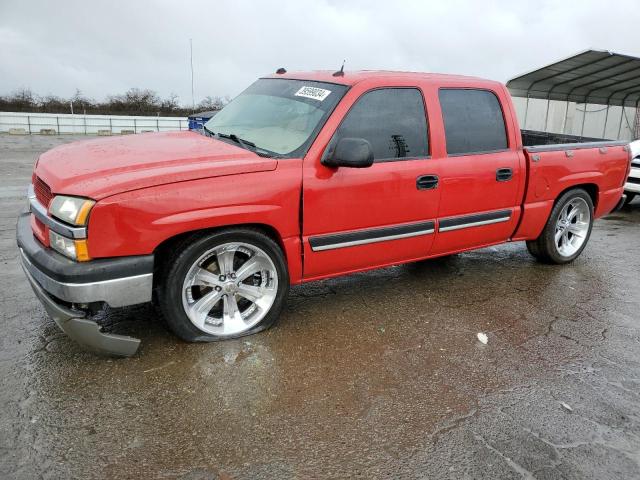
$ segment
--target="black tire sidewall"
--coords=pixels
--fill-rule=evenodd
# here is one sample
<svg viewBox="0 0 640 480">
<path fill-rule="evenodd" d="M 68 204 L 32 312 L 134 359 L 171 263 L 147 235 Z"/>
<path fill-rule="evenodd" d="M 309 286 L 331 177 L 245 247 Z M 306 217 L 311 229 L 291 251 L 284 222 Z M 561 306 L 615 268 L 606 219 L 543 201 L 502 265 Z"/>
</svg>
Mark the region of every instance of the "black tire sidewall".
<svg viewBox="0 0 640 480">
<path fill-rule="evenodd" d="M 579 257 L 588 244 L 592 230 L 594 221 L 594 205 L 591 197 L 584 189 L 573 189 L 563 194 L 555 205 L 550 216 L 544 231 L 541 245 L 545 257 L 553 263 L 560 264 L 570 263 Z M 558 219 L 561 212 L 569 202 L 576 198 L 581 198 L 586 202 L 590 210 L 590 221 L 589 226 L 585 240 L 577 252 L 568 257 L 561 255 L 558 250 L 555 240 L 555 232 Z"/>
<path fill-rule="evenodd" d="M 540 254 L 538 246 L 538 243 L 535 241 L 527 241 L 526 244 L 527 249 L 530 254 L 534 257 L 538 259 L 540 258 Z"/>
<path fill-rule="evenodd" d="M 158 302 L 166 321 L 168 325 L 175 334 L 184 340 L 192 342 L 208 342 L 232 339 L 256 333 L 269 327 L 276 322 L 284 305 L 289 288 L 289 277 L 284 255 L 280 247 L 270 238 L 257 230 L 243 229 L 234 229 L 208 234 L 194 238 L 183 251 L 175 255 L 169 260 L 162 274 L 162 279 L 158 290 Z M 237 335 L 219 336 L 209 334 L 198 329 L 190 320 L 184 310 L 182 302 L 182 288 L 186 274 L 195 261 L 206 252 L 219 245 L 234 242 L 247 243 L 263 250 L 271 259 L 275 265 L 278 276 L 278 291 L 274 302 L 269 311 L 261 321 L 250 329 Z"/>
</svg>

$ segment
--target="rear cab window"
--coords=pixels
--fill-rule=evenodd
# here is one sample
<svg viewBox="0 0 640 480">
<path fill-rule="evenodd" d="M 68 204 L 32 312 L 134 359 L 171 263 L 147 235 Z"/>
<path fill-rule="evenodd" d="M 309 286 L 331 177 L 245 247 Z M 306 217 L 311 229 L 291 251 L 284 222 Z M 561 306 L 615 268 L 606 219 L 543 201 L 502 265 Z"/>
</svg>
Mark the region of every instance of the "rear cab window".
<svg viewBox="0 0 640 480">
<path fill-rule="evenodd" d="M 401 88 L 380 88 L 364 93 L 351 108 L 336 131 L 324 155 L 330 156 L 338 141 L 342 138 L 361 138 L 367 140 L 371 145 L 374 155 L 374 162 L 396 161 L 417 158 L 426 158 L 429 154 L 428 131 L 424 99 L 419 89 L 408 87 Z"/>
<path fill-rule="evenodd" d="M 508 146 L 507 136 L 503 112 L 498 97 L 492 92 L 488 90 L 455 88 L 440 88 L 439 93 L 439 99 L 444 123 L 447 155 L 468 155 L 497 152 L 506 150 Z"/>
</svg>

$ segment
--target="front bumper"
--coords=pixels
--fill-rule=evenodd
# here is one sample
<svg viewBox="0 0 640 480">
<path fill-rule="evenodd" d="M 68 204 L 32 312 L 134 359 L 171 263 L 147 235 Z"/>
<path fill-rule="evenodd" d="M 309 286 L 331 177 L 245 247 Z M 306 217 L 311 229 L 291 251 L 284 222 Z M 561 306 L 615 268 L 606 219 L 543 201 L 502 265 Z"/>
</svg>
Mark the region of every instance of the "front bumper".
<svg viewBox="0 0 640 480">
<path fill-rule="evenodd" d="M 74 309 L 74 304 L 87 304 L 103 302 L 113 307 L 122 307 L 151 301 L 153 281 L 153 255 L 107 259 L 99 259 L 84 263 L 75 262 L 42 245 L 35 239 L 31 230 L 29 214 L 23 214 L 18 218 L 17 239 L 23 269 L 37 296 L 49 314 L 63 331 L 79 343 L 97 352 L 125 356 L 132 355 L 138 348 L 139 340 L 125 336 L 103 333 L 97 324 L 85 318 L 84 312 Z"/>
<path fill-rule="evenodd" d="M 59 328 L 80 345 L 96 353 L 107 355 L 122 356 L 129 356 L 134 355 L 140 345 L 140 340 L 132 337 L 120 335 L 104 333 L 95 322 L 85 319 L 84 312 L 71 309 L 57 303 L 53 298 L 49 296 L 23 265 L 24 270 L 34 292 L 51 318 L 55 321 Z"/>
</svg>

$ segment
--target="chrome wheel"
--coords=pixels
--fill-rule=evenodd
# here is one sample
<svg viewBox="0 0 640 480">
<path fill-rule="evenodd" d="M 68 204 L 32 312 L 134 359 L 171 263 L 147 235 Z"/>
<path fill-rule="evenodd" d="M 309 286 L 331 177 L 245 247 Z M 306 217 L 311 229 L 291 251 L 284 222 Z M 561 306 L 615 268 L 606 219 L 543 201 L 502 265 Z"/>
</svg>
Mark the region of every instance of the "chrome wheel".
<svg viewBox="0 0 640 480">
<path fill-rule="evenodd" d="M 275 300 L 278 290 L 278 275 L 273 260 L 261 249 L 251 244 L 235 242 L 220 245 L 206 252 L 191 266 L 185 277 L 182 290 L 182 301 L 185 313 L 195 327 L 206 333 L 218 336 L 228 336 L 240 334 L 250 329 L 260 322 L 269 311 Z"/>
<path fill-rule="evenodd" d="M 591 209 L 585 200 L 581 198 L 574 198 L 562 208 L 556 224 L 555 233 L 555 243 L 558 253 L 564 257 L 570 257 L 580 250 L 587 238 L 589 231 L 591 220 Z"/>
</svg>

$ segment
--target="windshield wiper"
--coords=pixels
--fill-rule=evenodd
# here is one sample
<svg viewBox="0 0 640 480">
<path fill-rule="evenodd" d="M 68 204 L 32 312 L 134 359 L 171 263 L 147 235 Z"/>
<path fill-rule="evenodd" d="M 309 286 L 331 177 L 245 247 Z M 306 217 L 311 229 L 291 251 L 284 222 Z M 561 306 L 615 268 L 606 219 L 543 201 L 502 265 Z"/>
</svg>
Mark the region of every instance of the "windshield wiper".
<svg viewBox="0 0 640 480">
<path fill-rule="evenodd" d="M 218 136 L 223 138 L 227 138 L 239 144 L 240 145 L 244 148 L 250 150 L 254 150 L 256 147 L 255 143 L 239 138 L 236 134 L 230 133 L 232 134 L 218 133 Z"/>
<path fill-rule="evenodd" d="M 205 126 L 203 124 L 203 130 L 207 133 L 212 137 L 215 137 L 216 133 L 211 130 Z"/>
<path fill-rule="evenodd" d="M 269 158 L 273 158 L 275 156 L 262 148 L 256 146 L 256 144 L 250 141 L 242 139 L 235 134 L 216 133 L 218 137 L 229 139 L 240 145 L 242 147 L 255 153 L 260 156 Z"/>
</svg>

